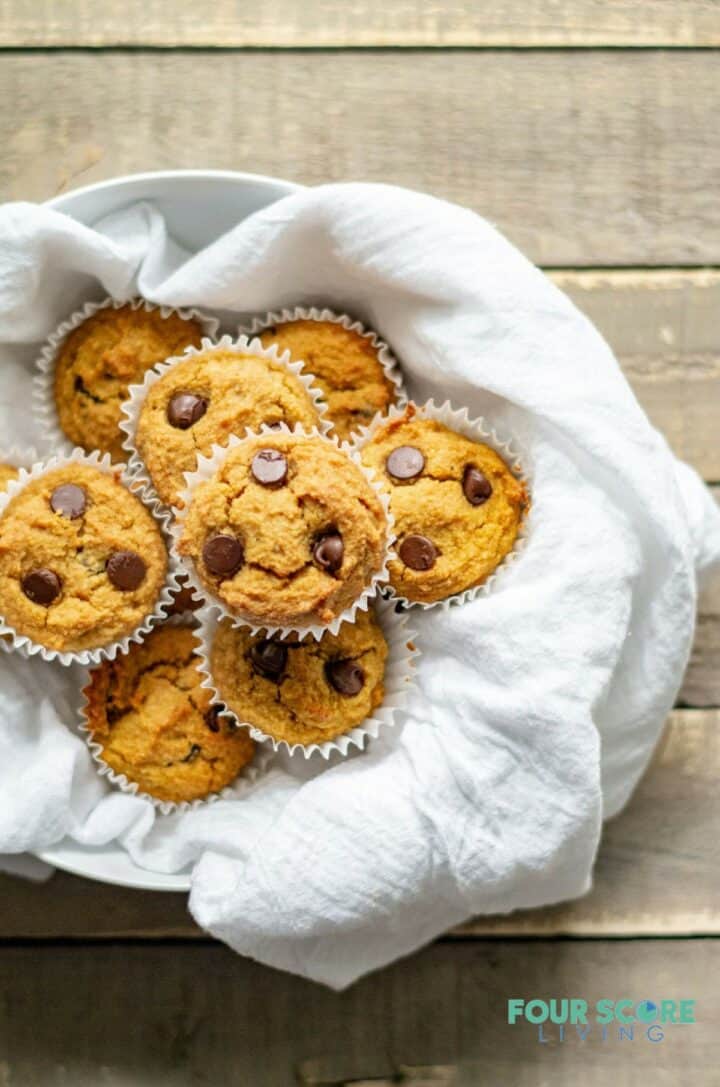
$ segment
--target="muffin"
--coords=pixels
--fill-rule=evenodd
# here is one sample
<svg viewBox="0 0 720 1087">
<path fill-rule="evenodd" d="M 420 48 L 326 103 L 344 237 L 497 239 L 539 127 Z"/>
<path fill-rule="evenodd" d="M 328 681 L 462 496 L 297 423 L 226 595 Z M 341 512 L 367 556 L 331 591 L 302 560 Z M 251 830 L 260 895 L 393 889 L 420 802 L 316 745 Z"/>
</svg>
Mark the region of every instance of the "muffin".
<svg viewBox="0 0 720 1087">
<path fill-rule="evenodd" d="M 300 629 L 313 624 L 328 625 L 359 599 L 383 565 L 388 529 L 383 505 L 357 464 L 328 440 L 318 437 L 282 433 L 250 437 L 231 446 L 209 479 L 196 485 L 179 533 L 179 553 L 192 562 L 200 582 L 232 616 L 256 625 Z"/>
<path fill-rule="evenodd" d="M 184 473 L 195 470 L 197 453 L 210 454 L 213 443 L 225 444 L 231 434 L 243 435 L 247 429 L 259 429 L 261 424 L 287 423 L 290 428 L 299 423 L 310 429 L 321 423 L 312 398 L 300 378 L 280 362 L 237 349 L 219 347 L 193 355 L 172 366 L 149 388 L 141 408 L 134 437 L 134 446 L 143 460 L 158 495 L 167 505 L 178 505 L 179 493 L 185 486 Z"/>
<path fill-rule="evenodd" d="M 191 627 L 166 625 L 155 629 L 142 644 L 132 644 L 128 653 L 92 669 L 87 694 L 86 718 L 91 740 L 102 747 L 101 759 L 111 770 L 139 786 L 140 790 L 159 800 L 179 803 L 202 799 L 227 787 L 253 758 L 255 745 L 246 730 L 240 729 L 211 702 L 211 693 L 199 685 L 202 678 L 197 667 L 197 638 Z"/>
<path fill-rule="evenodd" d="M 362 426 L 369 424 L 377 412 L 384 410 L 396 400 L 396 387 L 387 375 L 380 360 L 381 347 L 373 345 L 373 338 L 331 320 L 297 319 L 267 327 L 258 334 L 264 346 L 277 344 L 281 350 L 289 350 L 293 359 L 303 361 L 307 370 L 314 376 L 328 406 L 328 417 L 333 421 L 335 433 L 342 440 L 347 439 Z"/>
<path fill-rule="evenodd" d="M 104 647 L 131 634 L 154 611 L 166 578 L 168 557 L 160 527 L 147 507 L 119 481 L 118 474 L 111 475 L 89 465 L 72 461 L 30 480 L 0 514 L 0 613 L 15 632 L 50 650 L 71 652 Z"/>
<path fill-rule="evenodd" d="M 237 628 L 227 619 L 222 620 L 213 637 L 209 663 L 214 684 L 225 704 L 241 721 L 252 725 L 277 741 L 306 745 L 330 740 L 358 726 L 383 702 L 384 678 L 388 647 L 382 630 L 373 612 L 360 611 L 353 623 L 343 623 L 337 635 L 326 632 L 318 642 L 311 638 L 279 640 L 254 635 L 246 628 Z"/>
<path fill-rule="evenodd" d="M 19 470 L 10 464 L 0 463 L 0 492 L 7 490 L 7 485 L 13 480 L 17 479 L 19 475 Z"/>
<path fill-rule="evenodd" d="M 99 450 L 110 454 L 115 461 L 123 461 L 127 458 L 122 446 L 124 436 L 119 429 L 121 403 L 126 399 L 129 385 L 141 381 L 147 369 L 168 357 L 180 353 L 189 345 L 200 346 L 204 329 L 196 319 L 186 320 L 175 312 L 164 318 L 159 309 L 147 310 L 129 304 L 119 308 L 103 307 L 68 334 L 59 348 L 55 365 L 54 396 L 60 426 L 69 440 L 87 451 Z"/>
<path fill-rule="evenodd" d="M 514 546 L 528 502 L 526 489 L 492 448 L 455 432 L 434 419 L 419 417 L 411 405 L 404 414 L 381 425 L 359 452 L 364 463 L 376 473 L 388 495 L 395 520 L 397 558 L 389 564 L 390 580 L 395 591 L 413 602 L 433 603 L 485 582 Z"/>
</svg>

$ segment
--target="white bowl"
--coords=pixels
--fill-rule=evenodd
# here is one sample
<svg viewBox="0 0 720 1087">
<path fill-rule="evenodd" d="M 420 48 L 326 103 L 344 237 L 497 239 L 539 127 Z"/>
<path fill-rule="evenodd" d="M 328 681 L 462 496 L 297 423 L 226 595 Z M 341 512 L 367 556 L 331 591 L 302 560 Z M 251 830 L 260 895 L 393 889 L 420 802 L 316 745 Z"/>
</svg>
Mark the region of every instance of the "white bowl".
<svg viewBox="0 0 720 1087">
<path fill-rule="evenodd" d="M 48 202 L 48 206 L 69 215 L 90 227 L 108 214 L 141 200 L 153 201 L 165 217 L 169 233 L 187 250 L 194 252 L 209 244 L 251 213 L 301 188 L 286 180 L 245 173 L 222 171 L 181 170 L 131 175 L 92 185 L 66 193 Z M 190 879 L 188 872 L 171 875 L 149 871 L 138 867 L 121 847 L 113 845 L 101 848 L 87 848 L 68 839 L 37 854 L 42 860 L 66 871 L 104 882 L 153 890 L 189 891 Z"/>
</svg>

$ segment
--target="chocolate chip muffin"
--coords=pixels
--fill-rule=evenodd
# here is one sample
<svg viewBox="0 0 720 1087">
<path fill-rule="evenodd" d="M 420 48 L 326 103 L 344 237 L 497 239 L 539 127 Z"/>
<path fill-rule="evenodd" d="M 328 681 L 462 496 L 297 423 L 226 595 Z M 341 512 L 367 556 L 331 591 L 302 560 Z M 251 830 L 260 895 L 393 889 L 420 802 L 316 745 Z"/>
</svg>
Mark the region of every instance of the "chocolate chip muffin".
<svg viewBox="0 0 720 1087">
<path fill-rule="evenodd" d="M 28 482 L 0 514 L 0 614 L 17 633 L 50 650 L 71 652 L 104 647 L 131 634 L 155 608 L 166 577 L 168 558 L 162 533 L 150 510 L 116 478 L 88 464 L 70 462 Z"/>
<path fill-rule="evenodd" d="M 138 785 L 140 790 L 162 801 L 179 802 L 203 799 L 229 785 L 252 759 L 256 746 L 246 730 L 240 729 L 226 716 L 220 716 L 220 707 L 211 704 L 211 693 L 200 686 L 196 633 L 188 626 L 165 626 L 155 629 L 142 644 L 132 644 L 128 653 L 93 669 L 85 692 L 88 702 L 86 717 L 92 740 L 102 746 L 102 759 L 112 770 Z"/>
<path fill-rule="evenodd" d="M 380 359 L 380 348 L 374 346 L 371 338 L 335 322 L 327 320 L 297 319 L 267 327 L 259 333 L 262 343 L 266 346 L 277 344 L 281 350 L 289 349 L 293 359 L 303 361 L 307 370 L 315 377 L 328 405 L 328 416 L 333 422 L 335 432 L 340 439 L 347 439 L 362 426 L 368 424 L 378 411 L 383 411 L 396 400 L 396 387 L 386 374 Z"/>
<path fill-rule="evenodd" d="M 359 611 L 354 623 L 343 623 L 337 635 L 326 632 L 318 642 L 311 638 L 279 640 L 251 634 L 247 628 L 235 628 L 227 618 L 221 622 L 213 638 L 210 665 L 213 681 L 222 699 L 241 721 L 253 725 L 275 740 L 306 745 L 330 740 L 360 725 L 384 700 L 383 684 L 388 648 L 383 632 L 373 612 Z"/>
<path fill-rule="evenodd" d="M 432 603 L 483 583 L 510 552 L 516 540 L 528 501 L 525 487 L 493 449 L 453 431 L 436 420 L 419 416 L 411 405 L 402 416 L 382 424 L 359 453 L 364 463 L 375 470 L 389 496 L 395 521 L 397 559 L 390 562 L 390 580 L 395 591 L 411 601 Z"/>
<path fill-rule="evenodd" d="M 312 398 L 298 376 L 279 362 L 241 350 L 219 347 L 192 356 L 172 366 L 150 387 L 139 415 L 134 444 L 146 467 L 159 497 L 168 505 L 178 505 L 179 493 L 185 486 L 184 473 L 194 471 L 198 453 L 209 454 L 214 443 L 225 444 L 231 434 L 243 435 L 247 429 L 259 429 L 261 424 L 286 423 L 291 429 L 298 422 L 310 430 L 321 422 Z"/>
<path fill-rule="evenodd" d="M 159 310 L 148 311 L 128 305 L 116 309 L 111 307 L 100 309 L 70 333 L 59 347 L 55 367 L 54 394 L 60 426 L 70 441 L 88 451 L 97 450 L 110 453 L 114 461 L 124 461 L 128 457 L 122 447 L 124 436 L 119 429 L 121 403 L 126 399 L 129 385 L 141 381 L 147 369 L 170 356 L 179 354 L 189 345 L 200 346 L 204 330 L 198 321 L 185 319 L 175 312 L 164 318 Z"/>
<path fill-rule="evenodd" d="M 9 482 L 18 478 L 19 474 L 19 470 L 10 464 L 0 463 L 0 492 L 5 491 Z"/>
<path fill-rule="evenodd" d="M 358 466 L 331 442 L 321 438 L 282 433 L 250 437 L 231 448 L 210 479 L 196 486 L 180 532 L 179 553 L 193 563 L 200 581 L 233 616 L 257 626 L 302 628 L 315 624 L 329 625 L 361 596 L 383 565 L 388 527 L 382 504 Z"/>
</svg>

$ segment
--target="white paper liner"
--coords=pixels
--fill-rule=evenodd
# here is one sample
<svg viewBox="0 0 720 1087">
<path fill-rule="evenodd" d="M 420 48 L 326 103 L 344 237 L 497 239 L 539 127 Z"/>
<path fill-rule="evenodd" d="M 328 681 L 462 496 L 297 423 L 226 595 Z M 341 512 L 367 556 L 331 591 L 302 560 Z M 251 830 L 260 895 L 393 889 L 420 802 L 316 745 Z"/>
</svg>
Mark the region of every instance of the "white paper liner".
<svg viewBox="0 0 720 1087">
<path fill-rule="evenodd" d="M 0 446 L 0 464 L 10 465 L 16 468 L 24 468 L 28 471 L 39 459 L 37 451 L 33 446 L 22 447 L 17 445 L 13 445 L 4 447 Z M 0 650 L 8 653 L 19 652 L 23 656 L 28 656 L 24 650 L 14 646 L 13 642 L 9 635 L 0 635 Z"/>
<path fill-rule="evenodd" d="M 291 429 L 285 424 L 272 428 L 264 425 L 258 430 L 247 432 L 244 438 L 232 435 L 225 446 L 214 445 L 211 456 L 199 455 L 195 473 L 185 473 L 187 487 L 181 494 L 182 508 L 173 507 L 174 518 L 170 527 L 176 547 L 180 540 L 185 519 L 191 503 L 193 490 L 214 475 L 230 450 L 244 442 L 266 436 L 270 439 L 281 434 L 320 439 L 345 453 L 359 469 L 378 497 L 387 521 L 385 548 L 382 563 L 358 598 L 329 624 L 313 624 L 302 626 L 271 626 L 266 623 L 256 623 L 232 611 L 202 582 L 191 559 L 180 559 L 181 565 L 196 593 L 205 598 L 207 605 L 230 619 L 233 625 L 247 627 L 254 633 L 264 630 L 268 638 L 278 634 L 284 637 L 294 635 L 300 637 L 310 635 L 318 641 L 326 631 L 336 634 L 344 621 L 352 622 L 358 610 L 367 610 L 371 600 L 377 597 L 380 589 L 388 580 L 388 562 L 396 556 L 392 548 L 395 538 L 393 531 L 394 520 L 390 511 L 389 497 L 384 493 L 372 470 L 365 467 L 347 442 L 341 443 L 335 436 L 322 434 L 317 428 L 307 429 L 298 424 Z"/>
<path fill-rule="evenodd" d="M 59 349 L 67 336 L 71 332 L 100 310 L 108 308 L 119 309 L 129 305 L 134 310 L 143 309 L 147 312 L 159 311 L 164 320 L 175 313 L 185 320 L 194 319 L 202 325 L 205 336 L 211 339 L 217 335 L 220 323 L 216 318 L 209 316 L 194 308 L 177 308 L 156 305 L 142 298 L 119 300 L 108 297 L 100 302 L 86 302 L 83 307 L 66 318 L 48 337 L 35 364 L 36 373 L 33 380 L 32 399 L 32 413 L 43 432 L 46 445 L 50 453 L 72 451 L 73 444 L 64 433 L 60 425 L 54 396 L 55 364 Z"/>
<path fill-rule="evenodd" d="M 274 752 L 285 751 L 291 755 L 302 754 L 306 760 L 316 754 L 327 760 L 334 751 L 344 756 L 353 748 L 364 749 L 371 738 L 377 738 L 381 730 L 396 723 L 398 713 L 404 709 L 415 683 L 415 665 L 420 653 L 415 643 L 416 635 L 409 625 L 409 615 L 397 611 L 394 600 L 379 598 L 374 604 L 375 611 L 388 643 L 388 654 L 384 680 L 385 696 L 382 704 L 359 725 L 347 732 L 324 742 L 305 745 L 276 739 L 255 726 L 239 719 L 232 710 L 226 711 L 259 742 Z M 211 667 L 212 644 L 220 622 L 213 609 L 205 608 L 199 612 L 200 667 L 205 677 L 202 684 L 212 692 L 215 701 L 227 705 L 227 700 L 215 685 Z"/>
<path fill-rule="evenodd" d="M 7 634 L 12 635 L 12 648 L 22 650 L 29 656 L 40 655 L 45 661 L 56 661 L 65 666 L 77 663 L 84 665 L 96 664 L 105 659 L 113 660 L 119 652 L 126 653 L 131 642 L 141 642 L 146 634 L 160 621 L 165 619 L 165 609 L 172 604 L 173 594 L 178 588 L 178 576 L 182 571 L 172 548 L 172 541 L 169 529 L 170 516 L 157 500 L 148 495 L 142 485 L 132 479 L 124 465 L 113 464 L 109 455 L 95 451 L 89 454 L 76 447 L 71 453 L 61 453 L 35 465 L 29 470 L 21 468 L 19 478 L 9 483 L 6 491 L 0 495 L 0 518 L 14 497 L 22 491 L 28 483 L 39 478 L 47 472 L 75 463 L 86 465 L 109 475 L 119 475 L 120 482 L 149 509 L 161 530 L 167 549 L 167 571 L 164 585 L 152 611 L 131 633 L 116 641 L 97 648 L 74 651 L 62 651 L 48 648 L 17 632 L 0 617 L 0 635 Z"/>
<path fill-rule="evenodd" d="M 264 316 L 254 318 L 248 325 L 238 327 L 239 333 L 251 336 L 257 336 L 269 327 L 298 320 L 311 320 L 338 324 L 348 331 L 354 332 L 369 340 L 376 353 L 385 375 L 395 388 L 395 400 L 397 405 L 404 406 L 408 398 L 405 390 L 400 366 L 389 345 L 375 332 L 366 328 L 360 321 L 326 308 L 296 306 L 266 313 Z M 353 435 L 358 431 L 353 427 Z"/>
<path fill-rule="evenodd" d="M 274 753 L 271 748 L 258 744 L 251 762 L 244 767 L 234 782 L 217 792 L 193 801 L 174 802 L 161 800 L 141 790 L 138 783 L 130 781 L 126 775 L 114 771 L 102 758 L 103 746 L 93 740 L 87 717 L 88 700 L 85 691 L 90 681 L 91 671 L 88 667 L 82 682 L 77 729 L 86 744 L 100 776 L 104 777 L 114 787 L 126 794 L 135 796 L 147 801 L 162 815 L 188 812 L 221 800 L 239 800 L 267 771 L 274 758 Z M 192 613 L 170 617 L 163 625 L 180 626 L 192 626 L 197 637 L 201 637 L 196 616 Z M 200 686 L 208 686 L 204 680 Z M 198 653 L 198 668 L 200 665 L 200 658 Z"/>
<path fill-rule="evenodd" d="M 474 441 L 487 445 L 500 455 L 514 476 L 528 485 L 528 492 L 531 496 L 530 478 L 525 464 L 521 463 L 520 456 L 510 439 L 499 436 L 495 429 L 482 417 L 470 418 L 467 408 L 454 409 L 449 400 L 438 404 L 432 399 L 422 404 L 408 403 L 414 410 L 417 418 L 433 419 Z M 497 567 L 481 584 L 434 602 L 411 601 L 389 585 L 383 589 L 383 594 L 408 608 L 416 607 L 428 610 L 438 607 L 448 608 L 452 606 L 465 603 L 480 596 L 488 595 L 506 575 L 526 547 L 532 514 L 532 504 L 523 516 L 513 548 Z M 392 406 L 386 414 L 379 413 L 368 427 L 364 427 L 351 444 L 353 450 L 359 453 L 379 429 L 388 423 L 403 416 L 408 405 L 404 407 Z"/>
<path fill-rule="evenodd" d="M 171 357 L 147 371 L 143 383 L 129 386 L 129 398 L 122 404 L 120 428 L 125 436 L 123 447 L 130 455 L 128 466 L 132 474 L 147 483 L 153 494 L 157 494 L 149 473 L 135 444 L 135 440 L 140 414 L 150 389 L 173 367 L 186 360 L 213 350 L 231 350 L 276 362 L 298 378 L 310 397 L 319 417 L 319 429 L 324 435 L 330 431 L 333 424 L 327 417 L 327 407 L 321 391 L 315 384 L 313 375 L 306 371 L 303 362 L 293 362 L 289 351 L 280 353 L 277 344 L 265 349 L 257 338 L 252 341 L 245 336 L 234 338 L 226 334 L 216 341 L 204 337 L 200 349 L 190 345 L 181 355 Z M 249 433 L 251 428 L 245 427 L 239 437 Z"/>
</svg>

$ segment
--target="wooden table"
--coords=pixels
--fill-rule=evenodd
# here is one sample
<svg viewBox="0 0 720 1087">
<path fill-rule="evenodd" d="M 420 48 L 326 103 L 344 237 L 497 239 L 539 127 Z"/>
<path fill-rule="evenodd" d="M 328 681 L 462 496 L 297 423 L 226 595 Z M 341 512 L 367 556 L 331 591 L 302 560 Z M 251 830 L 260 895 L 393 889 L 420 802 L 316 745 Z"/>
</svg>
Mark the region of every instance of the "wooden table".
<svg viewBox="0 0 720 1087">
<path fill-rule="evenodd" d="M 720 484 L 720 4 L 715 0 L 496 0 L 492 5 L 450 0 L 304 0 L 218 0 L 202 7 L 185 0 L 0 0 L 0 194 L 3 199 L 44 199 L 69 187 L 136 170 L 197 166 L 262 171 L 311 183 L 348 178 L 393 181 L 457 200 L 490 218 L 551 274 L 606 335 L 644 406 L 674 446 L 711 483 Z M 703 596 L 695 649 L 679 701 L 651 768 L 626 812 L 606 826 L 593 892 L 580 902 L 500 919 L 479 919 L 340 996 L 241 959 L 201 935 L 189 921 L 182 896 L 125 891 L 58 874 L 42 888 L 7 877 L 0 879 L 0 1084 L 45 1087 L 322 1084 L 507 1085 L 634 1085 L 650 1073 L 653 1085 L 720 1085 L 720 910 L 718 778 L 720 767 L 720 590 Z M 517 995 L 697 999 L 699 1024 L 677 1029 L 661 1047 L 643 1042 L 539 1045 L 533 1033 L 505 1025 L 506 999 Z"/>
</svg>

